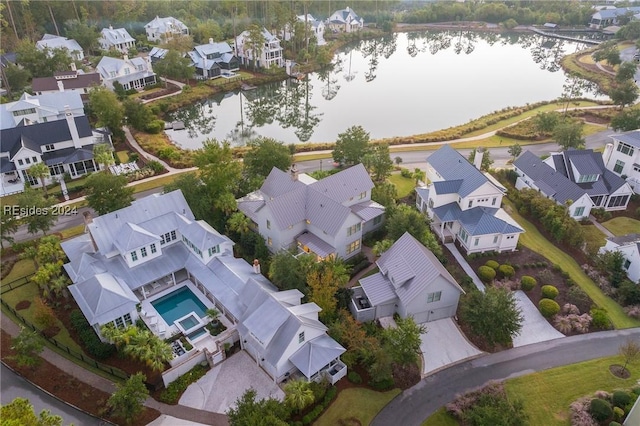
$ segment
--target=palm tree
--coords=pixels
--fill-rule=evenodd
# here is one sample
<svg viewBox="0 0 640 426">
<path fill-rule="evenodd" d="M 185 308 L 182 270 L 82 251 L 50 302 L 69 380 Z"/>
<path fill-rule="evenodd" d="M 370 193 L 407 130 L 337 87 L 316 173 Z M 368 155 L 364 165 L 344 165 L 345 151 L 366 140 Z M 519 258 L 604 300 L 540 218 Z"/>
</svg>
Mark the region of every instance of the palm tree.
<svg viewBox="0 0 640 426">
<path fill-rule="evenodd" d="M 220 314 L 220 312 L 215 308 L 210 308 L 206 310 L 206 314 L 211 320 L 212 321 L 216 321 Z"/>
<path fill-rule="evenodd" d="M 302 410 L 314 402 L 315 397 L 309 383 L 303 380 L 292 380 L 284 386 L 285 396 L 285 404 L 286 404 L 293 409 L 300 411 Z"/>
<path fill-rule="evenodd" d="M 425 172 L 418 168 L 415 168 L 413 175 L 413 176 L 415 180 L 416 186 L 420 184 L 419 183 L 420 181 L 424 181 L 425 177 Z"/>
<path fill-rule="evenodd" d="M 29 167 L 27 171 L 30 176 L 39 180 L 42 186 L 43 191 L 45 196 L 47 195 L 47 189 L 45 183 L 45 178 L 50 176 L 50 172 L 48 167 L 44 162 L 39 162 Z"/>
<path fill-rule="evenodd" d="M 380 256 L 385 252 L 393 245 L 393 241 L 388 239 L 383 239 L 385 240 L 378 241 L 375 243 L 372 249 L 373 253 L 377 256 Z"/>
<path fill-rule="evenodd" d="M 111 147 L 107 144 L 100 144 L 94 145 L 93 152 L 95 162 L 104 167 L 105 170 L 108 170 L 108 166 L 115 164 L 115 161 L 113 156 Z"/>
<path fill-rule="evenodd" d="M 250 221 L 248 217 L 244 213 L 240 212 L 235 212 L 230 217 L 227 222 L 227 227 L 229 231 L 237 233 L 243 235 L 250 231 Z"/>
</svg>

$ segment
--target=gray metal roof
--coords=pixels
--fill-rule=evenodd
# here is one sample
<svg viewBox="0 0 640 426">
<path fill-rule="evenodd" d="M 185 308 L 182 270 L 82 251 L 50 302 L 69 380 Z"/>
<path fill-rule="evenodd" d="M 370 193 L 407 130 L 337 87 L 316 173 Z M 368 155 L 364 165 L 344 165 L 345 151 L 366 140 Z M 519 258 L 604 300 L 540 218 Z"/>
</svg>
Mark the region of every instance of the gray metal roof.
<svg viewBox="0 0 640 426">
<path fill-rule="evenodd" d="M 604 169 L 604 165 L 601 166 L 596 159 L 592 150 L 567 150 L 562 153 L 566 161 L 567 161 L 582 175 L 589 175 L 596 174 L 600 175 Z M 601 154 L 599 159 L 602 159 Z"/>
<path fill-rule="evenodd" d="M 305 187 L 298 187 L 287 193 L 282 194 L 275 198 L 269 200 L 265 203 L 271 210 L 273 214 L 275 223 L 278 227 L 278 229 L 282 230 L 299 223 L 303 221 L 307 218 L 307 214 L 305 201 L 307 192 Z"/>
<path fill-rule="evenodd" d="M 361 193 L 371 191 L 374 185 L 368 173 L 362 164 L 357 164 L 347 169 L 343 170 L 338 173 L 331 175 L 309 185 L 309 188 L 339 203 L 343 203 L 359 196 Z"/>
<path fill-rule="evenodd" d="M 108 273 L 100 273 L 80 283 L 69 286 L 69 289 L 77 302 L 81 310 L 91 325 L 98 324 L 103 324 L 131 312 L 139 301 L 138 299 L 123 281 Z"/>
<path fill-rule="evenodd" d="M 361 279 L 360 278 L 359 282 L 372 306 L 378 306 L 392 301 L 397 298 L 394 288 L 390 281 L 381 273 L 377 273 Z"/>
<path fill-rule="evenodd" d="M 311 377 L 347 350 L 326 334 L 324 334 L 314 339 L 308 341 L 288 359 L 308 378 L 312 378 Z"/>
<path fill-rule="evenodd" d="M 227 242 L 231 243 L 231 240 L 227 237 L 220 234 L 213 228 L 204 221 L 200 220 L 186 225 L 180 226 L 180 233 L 195 245 L 202 251 L 206 251 L 208 249 Z"/>
<path fill-rule="evenodd" d="M 0 157 L 0 173 L 5 173 L 16 170 L 15 164 L 8 159 L 10 158 L 4 157 Z"/>
<path fill-rule="evenodd" d="M 640 13 L 640 7 L 624 7 L 626 8 L 604 9 L 600 10 L 592 15 L 592 18 L 604 20 L 613 18 L 624 15 L 628 13 L 637 14 L 635 13 Z"/>
<path fill-rule="evenodd" d="M 265 200 L 272 199 L 293 191 L 293 190 L 305 187 L 305 184 L 298 180 L 292 179 L 290 174 L 280 170 L 275 167 L 274 166 L 259 190 L 265 195 Z"/>
<path fill-rule="evenodd" d="M 427 162 L 442 176 L 443 180 L 448 181 L 463 180 L 457 192 L 461 197 L 465 197 L 484 184 L 490 181 L 486 178 L 482 172 L 475 167 L 457 151 L 448 145 L 444 145 L 427 158 Z"/>
<path fill-rule="evenodd" d="M 453 202 L 433 209 L 434 214 L 443 222 L 458 221 L 471 236 L 494 234 L 506 234 L 521 233 L 525 231 L 501 208 L 480 207 L 480 206 L 462 211 L 456 202 Z"/>
<path fill-rule="evenodd" d="M 611 138 L 635 147 L 640 149 L 640 130 L 635 130 L 628 132 L 609 136 L 612 137 Z"/>
<path fill-rule="evenodd" d="M 365 202 L 361 203 L 351 206 L 351 210 L 364 221 L 369 221 L 379 216 L 384 215 L 386 209 L 382 205 L 372 200 Z"/>
<path fill-rule="evenodd" d="M 323 194 L 313 191 L 308 191 L 306 199 L 306 217 L 312 225 L 317 227 L 328 234 L 334 236 L 341 230 L 343 225 L 351 213 L 351 209 L 327 197 Z"/>
<path fill-rule="evenodd" d="M 123 253 L 148 245 L 152 243 L 160 243 L 160 237 L 144 229 L 137 225 L 131 223 L 126 223 L 120 230 L 118 238 L 114 243 L 120 252 Z"/>
<path fill-rule="evenodd" d="M 250 312 L 248 317 L 243 319 L 243 324 L 249 331 L 264 347 L 268 346 L 278 329 L 282 326 L 289 316 L 289 312 L 279 303 L 271 297 L 266 297 L 256 309 Z"/>
<path fill-rule="evenodd" d="M 634 233 L 632 234 L 628 234 L 623 236 L 609 237 L 606 239 L 608 240 L 618 245 L 618 246 L 627 245 L 633 243 L 640 242 L 640 233 Z"/>
<path fill-rule="evenodd" d="M 118 29 L 110 28 L 103 28 L 101 31 L 101 38 L 111 45 L 115 45 L 124 43 L 131 42 L 135 43 L 135 39 L 131 36 L 125 28 L 116 28 Z"/>
<path fill-rule="evenodd" d="M 458 193 L 463 182 L 463 179 L 457 179 L 453 180 L 438 181 L 432 183 L 435 190 L 436 194 L 440 195 L 453 193 L 457 194 Z"/>
<path fill-rule="evenodd" d="M 36 47 L 41 50 L 47 48 L 52 50 L 58 48 L 68 49 L 69 53 L 74 52 L 83 52 L 82 48 L 76 40 L 72 39 L 68 39 L 65 37 L 57 36 L 49 34 L 45 34 L 42 39 L 36 42 Z"/>
<path fill-rule="evenodd" d="M 429 188 L 425 187 L 419 187 L 415 189 L 415 190 L 418 196 L 423 200 L 428 200 L 429 196 Z"/>
<path fill-rule="evenodd" d="M 297 237 L 297 241 L 301 244 L 308 247 L 314 253 L 319 256 L 323 258 L 336 253 L 336 248 L 321 239 L 312 233 L 308 232 L 303 233 Z"/>
</svg>

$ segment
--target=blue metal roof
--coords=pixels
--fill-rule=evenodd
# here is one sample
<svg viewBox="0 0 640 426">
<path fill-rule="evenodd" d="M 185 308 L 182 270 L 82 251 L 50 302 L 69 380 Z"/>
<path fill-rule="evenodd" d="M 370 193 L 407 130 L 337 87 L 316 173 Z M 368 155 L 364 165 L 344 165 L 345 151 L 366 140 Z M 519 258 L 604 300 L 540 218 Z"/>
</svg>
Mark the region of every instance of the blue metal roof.
<svg viewBox="0 0 640 426">
<path fill-rule="evenodd" d="M 428 157 L 427 161 L 440 175 L 446 181 L 462 180 L 458 192 L 461 197 L 465 197 L 481 186 L 489 181 L 483 173 L 475 167 L 457 151 L 448 145 L 444 145 Z"/>
<path fill-rule="evenodd" d="M 612 135 L 611 138 L 635 147 L 640 149 L 640 130 L 635 130 L 625 133 L 616 135 Z"/>
<path fill-rule="evenodd" d="M 440 195 L 445 194 L 458 193 L 459 190 L 463 182 L 460 178 L 455 180 L 447 180 L 443 181 L 433 182 L 433 186 L 436 192 L 436 194 Z"/>
</svg>

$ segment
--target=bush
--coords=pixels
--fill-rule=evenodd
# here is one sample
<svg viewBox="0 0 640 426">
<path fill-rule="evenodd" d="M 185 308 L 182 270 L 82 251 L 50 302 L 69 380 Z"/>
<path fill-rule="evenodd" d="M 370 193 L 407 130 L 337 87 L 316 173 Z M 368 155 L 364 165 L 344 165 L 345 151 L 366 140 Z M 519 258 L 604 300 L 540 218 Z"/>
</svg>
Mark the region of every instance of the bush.
<svg viewBox="0 0 640 426">
<path fill-rule="evenodd" d="M 625 413 L 625 412 L 622 408 L 618 407 L 613 407 L 613 415 L 614 419 L 619 420 L 620 420 L 624 417 Z"/>
<path fill-rule="evenodd" d="M 505 264 L 499 266 L 498 271 L 498 272 L 502 277 L 509 278 L 513 277 L 515 274 L 515 270 L 513 266 Z"/>
<path fill-rule="evenodd" d="M 146 124 L 145 129 L 146 132 L 152 134 L 157 134 L 161 132 L 164 128 L 165 123 L 161 120 L 154 120 Z"/>
<path fill-rule="evenodd" d="M 537 281 L 533 277 L 529 276 L 522 276 L 521 280 L 520 281 L 520 286 L 522 290 L 526 291 L 530 291 L 537 285 Z"/>
<path fill-rule="evenodd" d="M 384 379 L 373 381 L 373 380 L 369 382 L 369 385 L 375 389 L 379 391 L 384 391 L 392 388 L 395 384 L 393 378 L 384 378 Z"/>
<path fill-rule="evenodd" d="M 485 264 L 485 266 L 491 267 L 493 269 L 497 271 L 499 266 L 500 266 L 498 262 L 494 260 L 488 260 Z"/>
<path fill-rule="evenodd" d="M 357 372 L 353 371 L 349 371 L 347 375 L 348 380 L 352 383 L 357 384 L 358 384 L 362 383 L 362 379 L 360 375 Z"/>
<path fill-rule="evenodd" d="M 167 388 L 160 394 L 159 399 L 161 401 L 168 404 L 177 404 L 182 394 L 188 386 L 196 381 L 207 373 L 209 367 L 205 367 L 198 365 L 169 384 Z"/>
<path fill-rule="evenodd" d="M 618 422 L 614 421 L 611 421 L 609 424 L 609 426 L 624 426 Z"/>
<path fill-rule="evenodd" d="M 480 266 L 478 269 L 478 275 L 481 280 L 485 283 L 490 283 L 494 279 L 496 275 L 496 271 L 492 268 L 488 266 Z"/>
<path fill-rule="evenodd" d="M 610 403 L 601 399 L 595 398 L 591 400 L 589 411 L 595 420 L 599 422 L 602 422 L 608 419 L 613 415 L 613 411 Z"/>
<path fill-rule="evenodd" d="M 160 173 L 160 172 L 164 171 L 164 166 L 159 162 L 155 160 L 152 160 L 147 163 L 147 167 L 148 167 L 156 173 Z"/>
<path fill-rule="evenodd" d="M 111 356 L 115 351 L 115 346 L 111 344 L 102 342 L 97 335 L 92 327 L 89 325 L 84 316 L 79 310 L 73 310 L 70 315 L 71 326 L 74 328 L 87 351 L 90 355 L 97 359 L 105 359 Z"/>
<path fill-rule="evenodd" d="M 550 285 L 543 285 L 541 289 L 541 293 L 543 298 L 551 299 L 555 299 L 558 295 L 559 293 L 558 289 L 554 286 Z"/>
<path fill-rule="evenodd" d="M 541 313 L 544 317 L 549 318 L 559 313 L 560 307 L 558 303 L 551 299 L 544 298 L 540 300 L 538 305 Z"/>
<path fill-rule="evenodd" d="M 405 178 L 412 178 L 413 176 L 411 171 L 405 168 L 401 168 L 401 176 Z"/>
<path fill-rule="evenodd" d="M 574 286 L 569 289 L 567 293 L 568 302 L 575 305 L 580 306 L 580 305 L 589 304 L 591 301 L 588 295 L 578 286 Z"/>
<path fill-rule="evenodd" d="M 627 392 L 622 390 L 618 390 L 613 392 L 612 397 L 612 402 L 615 407 L 625 408 L 626 406 L 632 402 L 632 396 Z"/>
<path fill-rule="evenodd" d="M 611 322 L 609 318 L 605 309 L 601 308 L 593 308 L 590 312 L 592 319 L 592 324 L 594 328 L 602 330 L 606 330 L 611 328 Z"/>
</svg>

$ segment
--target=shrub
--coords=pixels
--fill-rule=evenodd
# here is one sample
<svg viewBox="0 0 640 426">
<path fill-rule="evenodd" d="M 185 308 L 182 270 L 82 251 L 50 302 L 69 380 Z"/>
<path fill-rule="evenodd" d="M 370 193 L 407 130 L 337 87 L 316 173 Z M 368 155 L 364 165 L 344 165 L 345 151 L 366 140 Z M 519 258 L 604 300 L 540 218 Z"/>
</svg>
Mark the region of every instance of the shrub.
<svg viewBox="0 0 640 426">
<path fill-rule="evenodd" d="M 591 301 L 588 295 L 578 286 L 574 286 L 569 289 L 567 293 L 568 302 L 575 305 L 579 306 L 587 304 L 590 304 Z"/>
<path fill-rule="evenodd" d="M 625 408 L 623 407 L 625 407 L 632 402 L 632 396 L 627 392 L 622 390 L 618 390 L 613 392 L 612 397 L 612 402 L 615 407 Z"/>
<path fill-rule="evenodd" d="M 601 308 L 593 308 L 590 312 L 592 319 L 592 325 L 597 329 L 606 330 L 611 328 L 611 322 L 609 318 L 605 309 Z"/>
<path fill-rule="evenodd" d="M 496 275 L 496 271 L 492 268 L 488 266 L 480 266 L 478 269 L 478 275 L 481 280 L 485 283 L 489 283 L 494 279 Z"/>
<path fill-rule="evenodd" d="M 146 132 L 152 134 L 157 134 L 161 132 L 164 128 L 165 123 L 161 120 L 154 120 L 146 124 L 145 129 Z"/>
<path fill-rule="evenodd" d="M 160 162 L 153 160 L 152 160 L 147 163 L 147 167 L 148 167 L 156 173 L 158 173 L 164 171 L 164 167 L 163 166 Z"/>
<path fill-rule="evenodd" d="M 520 286 L 522 290 L 526 291 L 530 291 L 536 286 L 537 282 L 534 277 L 528 276 L 522 276 L 521 280 L 520 281 Z"/>
<path fill-rule="evenodd" d="M 503 277 L 510 278 L 514 276 L 515 274 L 515 270 L 513 266 L 505 264 L 499 266 L 498 270 L 499 274 Z"/>
<path fill-rule="evenodd" d="M 613 407 L 613 415 L 614 419 L 619 420 L 620 420 L 624 417 L 625 413 L 625 412 L 622 408 L 618 407 Z"/>
<path fill-rule="evenodd" d="M 544 317 L 549 318 L 559 313 L 560 307 L 557 302 L 551 299 L 544 298 L 540 300 L 538 305 L 541 313 Z"/>
<path fill-rule="evenodd" d="M 353 371 L 349 371 L 347 377 L 349 381 L 355 384 L 359 384 L 362 383 L 362 379 L 360 375 L 357 372 Z"/>
<path fill-rule="evenodd" d="M 102 342 L 98 337 L 93 328 L 89 325 L 84 316 L 78 309 L 71 312 L 70 317 L 71 324 L 80 338 L 88 353 L 96 359 L 105 359 L 112 355 L 115 351 L 115 346 L 111 344 Z"/>
<path fill-rule="evenodd" d="M 177 404 L 182 394 L 187 388 L 188 386 L 196 381 L 207 373 L 209 367 L 205 367 L 198 365 L 169 384 L 167 388 L 160 394 L 159 399 L 161 401 L 168 404 Z"/>
<path fill-rule="evenodd" d="M 394 382 L 393 378 L 385 378 L 378 380 L 374 381 L 370 381 L 369 384 L 370 386 L 379 391 L 382 391 L 387 390 L 393 387 L 394 386 Z"/>
<path fill-rule="evenodd" d="M 601 399 L 595 398 L 591 400 L 589 411 L 595 420 L 599 422 L 602 422 L 608 419 L 613 415 L 613 411 L 610 403 Z"/>
<path fill-rule="evenodd" d="M 56 325 L 56 319 L 55 314 L 52 308 L 40 297 L 36 297 L 34 303 L 34 319 L 37 325 L 45 329 L 52 327 Z"/>
<path fill-rule="evenodd" d="M 559 293 L 558 289 L 554 286 L 550 285 L 543 285 L 541 289 L 541 293 L 543 298 L 551 299 L 555 299 L 558 295 Z"/>
<path fill-rule="evenodd" d="M 618 422 L 614 421 L 611 421 L 609 424 L 609 426 L 624 426 Z"/>
<path fill-rule="evenodd" d="M 413 176 L 411 171 L 405 168 L 401 168 L 401 176 L 405 178 L 412 178 Z"/>
<path fill-rule="evenodd" d="M 500 266 L 498 262 L 494 260 L 488 260 L 485 264 L 485 266 L 491 267 L 493 269 L 497 271 L 499 267 Z"/>
<path fill-rule="evenodd" d="M 320 382 L 316 382 L 314 381 L 310 382 L 310 388 L 312 391 L 314 395 L 314 402 L 317 402 L 323 399 L 327 391 L 328 384 L 329 383 L 325 380 Z"/>
</svg>

